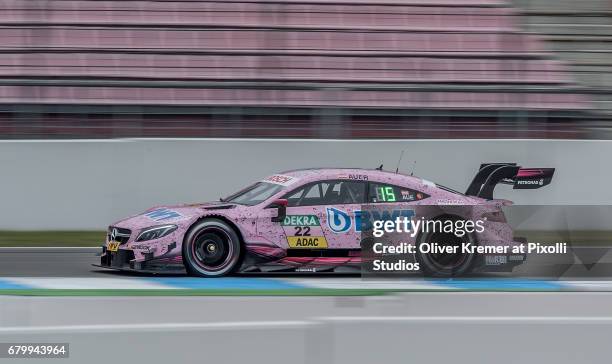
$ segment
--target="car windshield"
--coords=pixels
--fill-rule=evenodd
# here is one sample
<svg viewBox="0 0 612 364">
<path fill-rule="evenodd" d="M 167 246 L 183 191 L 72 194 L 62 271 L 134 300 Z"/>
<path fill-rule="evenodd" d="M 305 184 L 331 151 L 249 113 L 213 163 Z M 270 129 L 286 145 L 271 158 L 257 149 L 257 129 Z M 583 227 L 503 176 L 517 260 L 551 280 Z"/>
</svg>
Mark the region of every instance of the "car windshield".
<svg viewBox="0 0 612 364">
<path fill-rule="evenodd" d="M 277 193 L 283 189 L 282 185 L 265 182 L 258 182 L 254 184 L 222 200 L 222 201 L 251 206 L 261 203 Z"/>
</svg>

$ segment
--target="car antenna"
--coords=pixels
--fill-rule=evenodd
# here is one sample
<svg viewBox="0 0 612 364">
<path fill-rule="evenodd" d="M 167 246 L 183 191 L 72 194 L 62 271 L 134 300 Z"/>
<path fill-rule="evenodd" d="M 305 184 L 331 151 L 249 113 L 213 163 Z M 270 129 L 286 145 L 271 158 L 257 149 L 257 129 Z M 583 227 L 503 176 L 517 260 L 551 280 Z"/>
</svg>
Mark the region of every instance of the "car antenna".
<svg viewBox="0 0 612 364">
<path fill-rule="evenodd" d="M 383 164 L 382 164 L 377 168 L 375 169 L 377 170 L 382 171 L 383 167 Z"/>
<path fill-rule="evenodd" d="M 400 156 L 398 160 L 396 168 L 396 172 L 395 173 L 397 174 L 399 170 L 399 167 L 405 151 L 405 150 L 404 148 L 401 152 Z"/>
<path fill-rule="evenodd" d="M 415 168 L 416 168 L 416 162 L 418 161 L 414 160 L 413 165 L 412 172 L 411 170 L 410 176 L 413 176 Z"/>
</svg>

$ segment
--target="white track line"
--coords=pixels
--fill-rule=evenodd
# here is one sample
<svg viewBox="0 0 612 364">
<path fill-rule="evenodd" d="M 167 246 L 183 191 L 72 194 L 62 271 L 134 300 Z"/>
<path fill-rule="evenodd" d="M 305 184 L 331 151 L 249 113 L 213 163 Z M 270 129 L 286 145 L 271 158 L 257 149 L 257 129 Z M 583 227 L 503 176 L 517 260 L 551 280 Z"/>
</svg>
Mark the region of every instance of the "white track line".
<svg viewBox="0 0 612 364">
<path fill-rule="evenodd" d="M 294 320 L 296 321 L 252 321 L 230 322 L 202 323 L 166 323 L 144 324 L 111 324 L 89 325 L 68 325 L 46 326 L 16 327 L 0 327 L 0 334 L 5 333 L 24 333 L 65 332 L 112 332 L 119 331 L 123 332 L 130 331 L 155 331 L 178 330 L 195 330 L 218 329 L 238 329 L 261 328 L 271 328 L 300 327 L 316 325 L 316 322 Z"/>
<path fill-rule="evenodd" d="M 484 322 L 503 322 L 512 323 L 516 322 L 529 323 L 544 323 L 548 322 L 555 323 L 581 323 L 608 324 L 612 324 L 612 316 L 578 316 L 574 317 L 562 316 L 332 316 L 330 317 L 320 317 L 317 319 L 323 321 L 346 322 L 382 322 L 386 323 L 393 322 Z"/>
<path fill-rule="evenodd" d="M 171 285 L 167 285 L 162 283 L 144 279 L 108 278 L 109 277 L 99 278 L 73 278 L 51 277 L 8 277 L 1 280 L 25 286 L 31 289 L 67 289 L 88 290 L 95 289 L 118 290 L 141 290 L 152 289 L 156 290 L 165 289 L 169 290 L 179 288 Z"/>
<path fill-rule="evenodd" d="M 566 323 L 587 324 L 612 324 L 612 316 L 585 316 L 577 317 L 555 316 L 416 316 L 333 316 L 315 318 L 311 321 L 302 320 L 286 321 L 250 321 L 206 323 L 167 323 L 145 324 L 116 324 L 82 325 L 35 326 L 25 327 L 0 327 L 0 334 L 38 333 L 57 332 L 112 332 L 165 331 L 198 330 L 243 329 L 301 328 L 335 322 L 359 323 L 363 322 L 398 323 L 417 323 L 421 322 L 440 323 L 467 323 L 471 322 L 478 323 L 545 323 L 562 324 Z"/>
</svg>

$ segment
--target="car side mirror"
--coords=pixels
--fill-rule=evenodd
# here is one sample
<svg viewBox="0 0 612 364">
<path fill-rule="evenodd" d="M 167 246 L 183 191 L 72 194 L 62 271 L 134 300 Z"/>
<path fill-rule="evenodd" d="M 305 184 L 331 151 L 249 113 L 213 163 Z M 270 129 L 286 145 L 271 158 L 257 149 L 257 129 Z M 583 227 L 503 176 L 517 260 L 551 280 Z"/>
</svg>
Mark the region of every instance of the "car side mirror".
<svg viewBox="0 0 612 364">
<path fill-rule="evenodd" d="M 271 207 L 276 207 L 278 211 L 278 213 L 276 217 L 272 217 L 271 220 L 273 222 L 281 222 L 285 219 L 286 215 L 286 208 L 288 204 L 288 200 L 286 199 L 276 199 L 271 205 Z"/>
</svg>

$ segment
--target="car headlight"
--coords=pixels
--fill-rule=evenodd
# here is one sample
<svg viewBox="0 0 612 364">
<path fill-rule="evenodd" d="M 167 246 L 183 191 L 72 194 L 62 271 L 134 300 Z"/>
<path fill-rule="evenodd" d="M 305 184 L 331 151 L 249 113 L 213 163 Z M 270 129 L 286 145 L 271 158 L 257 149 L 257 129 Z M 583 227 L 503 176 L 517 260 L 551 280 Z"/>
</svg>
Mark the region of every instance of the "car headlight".
<svg viewBox="0 0 612 364">
<path fill-rule="evenodd" d="M 145 229 L 140 233 L 136 239 L 137 243 L 138 242 L 146 241 L 160 238 L 165 236 L 171 233 L 177 229 L 177 225 L 165 225 L 161 226 L 157 226 Z"/>
</svg>

